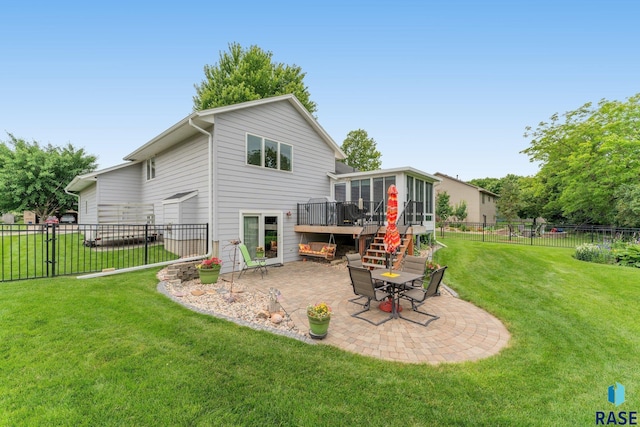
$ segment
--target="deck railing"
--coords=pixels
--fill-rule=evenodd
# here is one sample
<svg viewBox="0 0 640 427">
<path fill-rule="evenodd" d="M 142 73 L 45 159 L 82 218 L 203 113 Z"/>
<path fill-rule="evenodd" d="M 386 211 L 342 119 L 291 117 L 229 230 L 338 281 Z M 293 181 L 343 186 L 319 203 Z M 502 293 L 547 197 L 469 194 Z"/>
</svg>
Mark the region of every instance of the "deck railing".
<svg viewBox="0 0 640 427">
<path fill-rule="evenodd" d="M 361 201 L 353 202 L 332 202 L 328 201 L 317 203 L 302 203 L 297 205 L 297 225 L 340 226 L 346 226 L 376 224 L 383 225 L 386 220 L 386 202 Z M 424 202 L 409 201 L 402 206 L 398 221 L 398 225 L 419 225 L 431 220 L 432 215 L 423 213 Z"/>
</svg>

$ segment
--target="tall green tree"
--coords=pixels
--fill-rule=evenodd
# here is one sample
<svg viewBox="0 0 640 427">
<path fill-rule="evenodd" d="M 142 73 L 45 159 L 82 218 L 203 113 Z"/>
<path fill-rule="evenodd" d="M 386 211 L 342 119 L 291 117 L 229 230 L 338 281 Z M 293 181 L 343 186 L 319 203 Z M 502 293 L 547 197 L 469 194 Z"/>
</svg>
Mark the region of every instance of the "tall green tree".
<svg viewBox="0 0 640 427">
<path fill-rule="evenodd" d="M 469 180 L 468 183 L 479 187 L 494 193 L 496 194 L 500 194 L 502 186 L 502 178 L 493 178 L 487 177 L 485 178 L 480 178 Z"/>
<path fill-rule="evenodd" d="M 468 215 L 467 208 L 467 204 L 465 200 L 462 200 L 462 201 L 456 204 L 453 208 L 452 212 L 452 216 L 455 217 L 456 221 L 460 222 L 464 222 Z"/>
<path fill-rule="evenodd" d="M 453 209 L 450 203 L 450 195 L 445 191 L 437 192 L 436 197 L 436 221 L 446 222 L 453 213 Z"/>
<path fill-rule="evenodd" d="M 626 102 L 602 100 L 596 106 L 588 103 L 574 111 L 568 112 L 561 116 L 554 114 L 549 122 L 541 122 L 535 130 L 526 128 L 525 137 L 531 137 L 531 146 L 522 151 L 533 161 L 540 162 L 541 167 L 536 177 L 546 197 L 543 216 L 551 221 L 561 219 L 576 223 L 611 224 L 620 223 L 616 210 L 619 188 L 625 184 L 634 185 L 640 175 L 640 132 L 638 126 L 640 119 L 640 93 L 629 98 Z"/>
<path fill-rule="evenodd" d="M 624 184 L 618 188 L 616 196 L 616 224 L 626 227 L 640 227 L 640 185 Z"/>
<path fill-rule="evenodd" d="M 378 151 L 375 140 L 369 137 L 367 132 L 362 129 L 358 129 L 349 132 L 341 147 L 342 151 L 347 155 L 344 163 L 361 171 L 368 171 L 380 169 L 381 165 L 381 158 L 382 154 Z"/>
<path fill-rule="evenodd" d="M 0 142 L 0 212 L 32 210 L 42 219 L 55 213 L 74 208 L 78 200 L 73 196 L 64 193 L 64 187 L 77 175 L 95 170 L 97 157 L 86 153 L 84 149 L 78 149 L 69 144 L 63 147 L 56 147 L 49 144 L 43 147 L 37 141 L 29 142 L 15 137 L 9 133 L 10 141 Z"/>
<path fill-rule="evenodd" d="M 220 52 L 219 61 L 214 65 L 205 65 L 204 70 L 205 78 L 199 85 L 195 85 L 196 94 L 193 98 L 194 110 L 201 110 L 280 95 L 293 93 L 312 115 L 316 110 L 316 105 L 310 98 L 310 93 L 304 83 L 305 73 L 296 65 L 287 65 L 283 63 L 274 63 L 272 59 L 273 53 L 262 49 L 254 44 L 245 50 L 239 43 L 229 43 L 229 52 Z"/>
<path fill-rule="evenodd" d="M 517 179 L 508 179 L 503 182 L 501 193 L 496 202 L 496 207 L 498 214 L 509 223 L 518 218 L 518 213 L 521 208 L 520 188 Z"/>
<path fill-rule="evenodd" d="M 528 176 L 526 177 L 520 177 L 518 181 L 519 191 L 518 199 L 519 197 L 519 209 L 517 213 L 518 217 L 525 219 L 535 219 L 542 216 L 545 201 L 544 190 L 535 177 Z"/>
</svg>

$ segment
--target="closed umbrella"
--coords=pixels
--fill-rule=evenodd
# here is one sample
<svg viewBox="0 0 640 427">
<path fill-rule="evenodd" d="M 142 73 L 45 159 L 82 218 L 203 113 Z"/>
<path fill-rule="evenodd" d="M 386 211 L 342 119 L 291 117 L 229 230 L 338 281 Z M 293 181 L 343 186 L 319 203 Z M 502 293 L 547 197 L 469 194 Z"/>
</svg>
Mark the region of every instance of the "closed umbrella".
<svg viewBox="0 0 640 427">
<path fill-rule="evenodd" d="M 398 200 L 397 196 L 398 192 L 396 186 L 392 184 L 388 190 L 388 202 L 386 216 L 387 220 L 387 224 L 384 239 L 384 245 L 386 253 L 390 255 L 395 253 L 400 244 L 400 236 L 396 224 L 398 213 Z M 389 267 L 391 269 L 390 264 Z"/>
<path fill-rule="evenodd" d="M 392 184 L 387 191 L 388 195 L 388 200 L 386 216 L 387 224 L 383 241 L 385 250 L 387 257 L 387 261 L 389 272 L 382 274 L 393 277 L 397 274 L 391 272 L 392 256 L 400 245 L 400 237 L 396 223 L 398 215 L 398 201 L 397 194 L 398 192 L 396 186 Z M 391 312 L 393 305 L 393 298 L 391 297 L 386 301 L 382 302 L 379 306 L 380 309 L 387 312 Z M 398 303 L 397 310 L 400 311 L 402 310 Z"/>
</svg>

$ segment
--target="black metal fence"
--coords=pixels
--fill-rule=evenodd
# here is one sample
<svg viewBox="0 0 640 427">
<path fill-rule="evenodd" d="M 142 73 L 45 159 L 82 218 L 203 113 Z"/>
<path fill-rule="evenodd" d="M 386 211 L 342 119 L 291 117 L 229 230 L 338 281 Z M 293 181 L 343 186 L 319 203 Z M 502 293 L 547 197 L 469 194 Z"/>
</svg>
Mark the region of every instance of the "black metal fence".
<svg viewBox="0 0 640 427">
<path fill-rule="evenodd" d="M 512 224 L 466 223 L 448 222 L 443 224 L 438 224 L 438 236 L 442 238 L 453 238 L 477 241 L 519 244 L 573 248 L 583 243 L 610 243 L 614 241 L 623 241 L 640 243 L 640 228 L 624 228 L 607 226 L 554 224 L 545 223 L 541 224 L 528 223 Z"/>
<path fill-rule="evenodd" d="M 15 280 L 90 273 L 138 266 L 174 260 L 186 256 L 205 255 L 208 251 L 208 224 L 129 225 L 111 225 L 41 224 L 39 225 L 0 225 L 0 282 Z"/>
</svg>

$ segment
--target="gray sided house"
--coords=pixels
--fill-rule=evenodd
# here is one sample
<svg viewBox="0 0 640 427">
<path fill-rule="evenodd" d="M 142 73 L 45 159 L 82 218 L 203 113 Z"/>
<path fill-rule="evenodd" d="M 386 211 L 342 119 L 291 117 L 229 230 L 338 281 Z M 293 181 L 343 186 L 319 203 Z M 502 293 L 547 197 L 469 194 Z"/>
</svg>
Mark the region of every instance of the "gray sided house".
<svg viewBox="0 0 640 427">
<path fill-rule="evenodd" d="M 297 203 L 330 194 L 332 174 L 336 160 L 346 157 L 339 147 L 293 95 L 285 95 L 192 113 L 124 158 L 127 163 L 76 177 L 65 189 L 78 195 L 79 222 L 84 224 L 126 222 L 165 224 L 209 223 L 209 247 L 211 252 L 224 260 L 223 273 L 232 271 L 235 248 L 231 242 L 240 239 L 253 255 L 257 246 L 265 247 L 269 264 L 278 264 L 299 259 L 298 246 L 299 238 L 294 230 L 295 216 L 285 214 L 296 211 Z"/>
<path fill-rule="evenodd" d="M 335 167 L 345 156 L 341 149 L 293 95 L 285 95 L 192 113 L 125 157 L 127 163 L 75 177 L 65 190 L 78 196 L 79 224 L 104 224 L 125 223 L 162 225 L 164 246 L 171 251 L 173 241 L 187 240 L 171 228 L 173 224 L 209 224 L 209 237 L 207 242 L 194 242 L 193 253 L 205 253 L 200 249 L 206 245 L 210 252 L 223 260 L 223 272 L 230 272 L 234 266 L 235 241 L 241 240 L 253 256 L 259 246 L 264 248 L 268 264 L 282 264 L 300 259 L 299 242 L 312 240 L 329 241 L 332 235 L 341 234 L 359 247 L 383 228 L 387 187 L 393 183 L 399 188 L 400 215 L 414 235 L 435 230 L 433 185 L 438 178 L 410 167 L 364 172 Z M 236 271 L 242 262 L 236 258 Z"/>
</svg>

